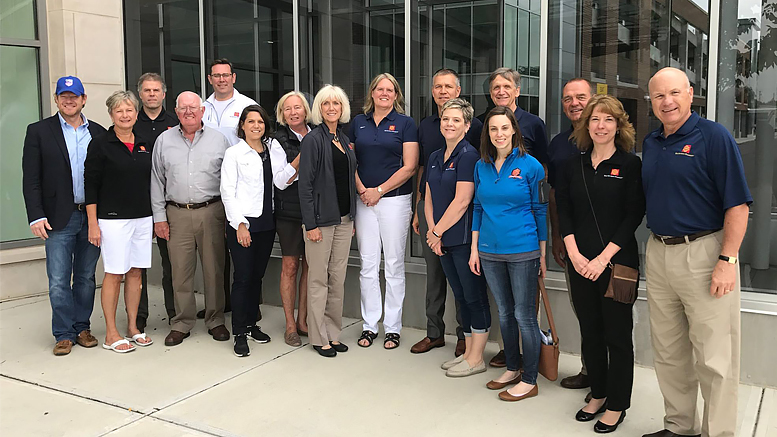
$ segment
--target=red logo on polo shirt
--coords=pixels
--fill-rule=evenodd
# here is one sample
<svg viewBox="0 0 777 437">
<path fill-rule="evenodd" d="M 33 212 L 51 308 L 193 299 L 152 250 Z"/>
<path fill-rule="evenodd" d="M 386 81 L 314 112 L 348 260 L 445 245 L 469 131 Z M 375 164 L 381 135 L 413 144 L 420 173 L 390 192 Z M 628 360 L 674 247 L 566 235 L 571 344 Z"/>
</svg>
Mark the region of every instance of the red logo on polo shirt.
<svg viewBox="0 0 777 437">
<path fill-rule="evenodd" d="M 354 148 L 353 144 L 349 143 L 348 146 L 351 150 L 354 150 Z"/>
<path fill-rule="evenodd" d="M 521 173 L 521 169 L 519 168 L 515 168 L 511 173 L 509 177 L 512 178 L 522 179 Z"/>
<path fill-rule="evenodd" d="M 449 168 L 453 169 L 454 167 L 454 162 L 451 162 L 449 166 Z"/>
<path fill-rule="evenodd" d="M 615 176 L 619 176 L 619 169 L 613 168 L 611 171 L 610 175 Z"/>
<path fill-rule="evenodd" d="M 691 149 L 691 145 L 685 145 L 682 150 L 683 153 L 690 153 Z"/>
<path fill-rule="evenodd" d="M 390 125 L 389 128 L 390 131 L 394 131 L 396 130 L 396 126 L 394 125 Z"/>
<path fill-rule="evenodd" d="M 146 151 L 146 149 L 142 144 L 140 147 L 141 152 L 142 151 Z"/>
<path fill-rule="evenodd" d="M 239 117 L 239 113 L 238 112 L 234 112 L 234 116 L 237 117 Z"/>
</svg>

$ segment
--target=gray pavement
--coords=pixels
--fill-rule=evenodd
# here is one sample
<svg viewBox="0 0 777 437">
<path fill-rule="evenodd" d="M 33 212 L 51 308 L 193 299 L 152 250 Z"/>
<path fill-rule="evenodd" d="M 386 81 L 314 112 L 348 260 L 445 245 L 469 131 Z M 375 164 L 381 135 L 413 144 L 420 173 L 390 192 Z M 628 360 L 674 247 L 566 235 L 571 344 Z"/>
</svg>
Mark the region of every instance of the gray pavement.
<svg viewBox="0 0 777 437">
<path fill-rule="evenodd" d="M 489 369 L 486 373 L 462 379 L 446 378 L 438 365 L 453 356 L 454 337 L 448 337 L 448 346 L 418 356 L 409 353 L 410 346 L 425 335 L 421 330 L 404 328 L 400 350 L 384 351 L 380 337 L 369 350 L 355 345 L 362 326 L 359 320 L 347 319 L 341 340 L 352 348 L 334 359 L 319 357 L 308 344 L 295 349 L 283 343 L 283 310 L 264 305 L 261 326 L 274 340 L 262 346 L 250 341 L 251 357 L 235 358 L 231 342 L 214 342 L 200 321 L 184 344 L 169 349 L 162 344 L 168 329 L 159 287 L 150 287 L 151 318 L 147 331 L 156 343 L 128 354 L 118 354 L 99 348 L 86 349 L 76 346 L 68 357 L 52 356 L 53 339 L 50 332 L 51 311 L 46 295 L 0 303 L 0 436 L 375 436 L 425 436 L 512 435 L 566 436 L 593 435 L 592 423 L 577 423 L 573 416 L 582 405 L 586 390 L 566 390 L 540 376 L 538 397 L 517 403 L 502 402 L 484 384 L 501 373 L 499 369 Z M 663 404 L 652 368 L 636 367 L 632 408 L 615 435 L 636 436 L 662 428 Z M 739 437 L 777 437 L 777 390 L 741 385 L 739 401 Z M 92 320 L 93 334 L 103 342 L 105 331 L 98 293 Z M 579 358 L 562 353 L 559 370 L 562 377 L 578 372 Z M 498 346 L 492 343 L 487 347 L 487 357 L 496 353 Z M 120 330 L 126 321 L 120 301 Z"/>
</svg>

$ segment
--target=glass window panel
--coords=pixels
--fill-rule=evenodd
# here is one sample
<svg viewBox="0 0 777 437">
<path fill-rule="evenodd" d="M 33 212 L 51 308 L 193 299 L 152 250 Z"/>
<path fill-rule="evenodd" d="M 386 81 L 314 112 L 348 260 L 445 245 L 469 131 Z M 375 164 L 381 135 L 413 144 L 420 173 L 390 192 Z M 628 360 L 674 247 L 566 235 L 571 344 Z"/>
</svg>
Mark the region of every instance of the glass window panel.
<svg viewBox="0 0 777 437">
<path fill-rule="evenodd" d="M 777 5 L 774 0 L 761 1 L 741 0 L 721 2 L 720 42 L 717 95 L 717 120 L 731 131 L 739 145 L 748 184 L 754 199 L 751 210 L 747 231 L 739 253 L 742 290 L 777 294 L 777 175 L 777 137 L 775 128 L 777 124 L 777 89 L 775 85 L 777 65 L 777 34 L 774 27 L 777 20 Z"/>
<path fill-rule="evenodd" d="M 37 40 L 36 7 L 36 2 L 33 0 L 0 0 L 0 37 L 5 38 L 28 39 L 33 40 Z"/>
<path fill-rule="evenodd" d="M 22 179 L 21 159 L 27 124 L 37 122 L 41 118 L 40 101 L 38 52 L 36 48 L 6 46 L 0 46 L 0 146 L 0 195 L 2 199 L 2 220 L 0 220 L 0 241 L 4 242 L 32 238 L 26 215 L 21 183 Z"/>
</svg>

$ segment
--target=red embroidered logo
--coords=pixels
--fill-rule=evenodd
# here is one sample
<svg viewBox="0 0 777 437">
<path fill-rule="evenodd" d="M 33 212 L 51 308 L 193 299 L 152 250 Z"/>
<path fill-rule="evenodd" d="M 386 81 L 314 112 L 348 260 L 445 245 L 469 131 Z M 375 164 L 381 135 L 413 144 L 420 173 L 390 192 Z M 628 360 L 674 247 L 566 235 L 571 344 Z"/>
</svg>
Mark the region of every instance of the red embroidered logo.
<svg viewBox="0 0 777 437">
<path fill-rule="evenodd" d="M 691 149 L 691 145 L 685 145 L 682 150 L 683 153 L 690 153 Z"/>
<path fill-rule="evenodd" d="M 511 173 L 509 177 L 512 178 L 522 179 L 521 173 L 521 169 L 519 168 L 515 168 Z"/>
<path fill-rule="evenodd" d="M 451 162 L 449 166 L 450 169 L 453 169 L 454 167 L 454 162 Z"/>
<path fill-rule="evenodd" d="M 238 112 L 234 112 L 234 116 L 237 117 L 241 116 L 240 115 Z"/>
<path fill-rule="evenodd" d="M 619 176 L 619 169 L 613 168 L 611 171 L 610 175 L 613 176 Z"/>
<path fill-rule="evenodd" d="M 395 131 L 396 129 L 395 125 L 390 125 L 389 128 L 390 131 Z"/>
<path fill-rule="evenodd" d="M 140 147 L 141 152 L 142 151 L 146 151 L 146 149 L 142 144 Z"/>
<path fill-rule="evenodd" d="M 353 144 L 349 143 L 348 146 L 351 150 L 354 150 L 354 148 Z"/>
</svg>

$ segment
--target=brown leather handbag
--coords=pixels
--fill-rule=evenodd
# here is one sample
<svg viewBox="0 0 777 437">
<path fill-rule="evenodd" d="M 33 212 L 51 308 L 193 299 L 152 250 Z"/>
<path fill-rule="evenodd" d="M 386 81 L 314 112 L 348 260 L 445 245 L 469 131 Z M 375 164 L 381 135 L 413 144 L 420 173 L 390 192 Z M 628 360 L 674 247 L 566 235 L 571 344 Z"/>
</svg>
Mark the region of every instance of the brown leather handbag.
<svg viewBox="0 0 777 437">
<path fill-rule="evenodd" d="M 556 329 L 551 309 L 551 307 L 544 284 L 543 278 L 538 278 L 538 286 L 545 311 L 546 316 L 548 320 L 552 341 L 551 345 L 541 344 L 541 348 L 538 369 L 540 374 L 550 381 L 554 381 L 558 379 L 558 368 L 560 351 L 559 348 L 559 340 L 556 333 Z"/>
</svg>

